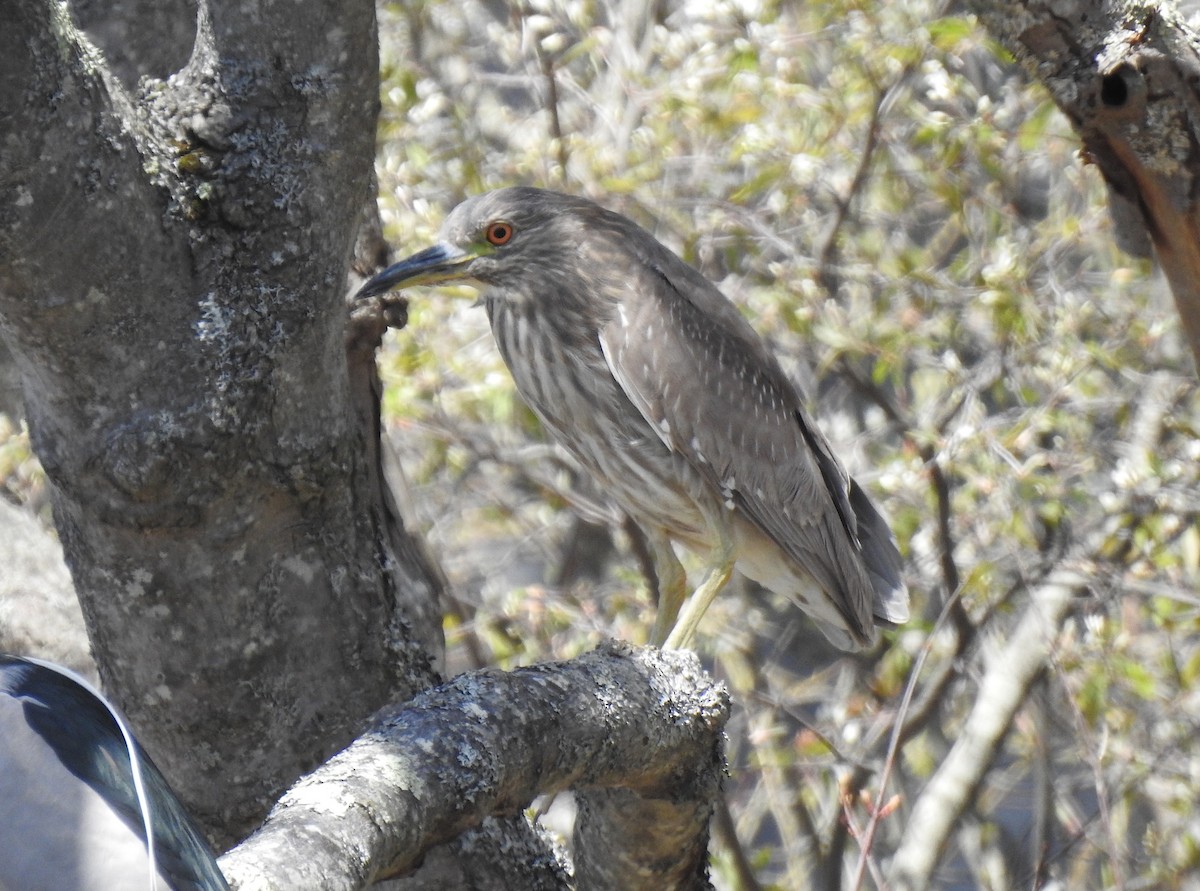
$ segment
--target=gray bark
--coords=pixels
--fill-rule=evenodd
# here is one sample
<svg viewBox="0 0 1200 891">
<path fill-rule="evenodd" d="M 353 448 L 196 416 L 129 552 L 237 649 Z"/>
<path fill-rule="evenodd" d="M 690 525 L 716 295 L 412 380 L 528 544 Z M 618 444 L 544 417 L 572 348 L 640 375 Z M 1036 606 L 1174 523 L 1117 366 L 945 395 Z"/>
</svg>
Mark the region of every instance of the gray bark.
<svg viewBox="0 0 1200 891">
<path fill-rule="evenodd" d="M 579 887 L 656 891 L 707 887 L 708 822 L 722 776 L 721 733 L 730 708 L 726 692 L 703 674 L 692 652 L 641 649 L 615 642 L 569 662 L 534 666 L 506 673 L 490 669 L 457 678 L 378 718 L 371 731 L 288 791 L 259 831 L 220 861 L 233 886 L 260 889 L 354 889 L 373 879 L 410 872 L 433 846 L 478 825 L 489 815 L 518 815 L 537 795 L 575 788 L 582 798 L 576 836 Z M 307 856 L 295 857 L 297 844 Z"/>
<path fill-rule="evenodd" d="M 204 4 L 191 62 L 177 74 L 129 94 L 56 3 L 9 0 L 0 13 L 0 182 L 0 321 L 20 371 L 34 446 L 52 484 L 56 522 L 81 601 L 101 679 L 188 804 L 210 828 L 231 839 L 256 820 L 293 778 L 351 740 L 366 715 L 433 682 L 441 645 L 434 583 L 389 506 L 375 454 L 371 371 L 346 359 L 344 293 L 358 215 L 369 194 L 377 101 L 377 63 L 373 8 L 370 3 L 307 2 L 300 16 L 292 5 Z"/>
<path fill-rule="evenodd" d="M 1196 186 L 1200 165 L 1200 39 L 1185 23 L 1178 9 L 1169 4 L 1110 0 L 1100 3 L 1082 0 L 971 0 L 969 4 L 992 34 L 1045 87 L 1079 133 L 1085 157 L 1096 165 L 1108 184 L 1118 243 L 1132 253 L 1145 254 L 1148 241 L 1170 284 L 1192 353 L 1200 363 L 1200 203 Z"/>
</svg>

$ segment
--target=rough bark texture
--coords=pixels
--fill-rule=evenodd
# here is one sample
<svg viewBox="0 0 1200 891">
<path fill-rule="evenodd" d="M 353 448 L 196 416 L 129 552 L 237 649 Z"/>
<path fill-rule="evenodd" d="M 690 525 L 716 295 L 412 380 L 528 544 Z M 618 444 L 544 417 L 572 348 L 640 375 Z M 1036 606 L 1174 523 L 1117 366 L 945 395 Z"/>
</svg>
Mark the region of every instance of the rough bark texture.
<svg viewBox="0 0 1200 891">
<path fill-rule="evenodd" d="M 411 871 L 432 847 L 478 825 L 488 815 L 516 815 L 539 794 L 574 788 L 582 791 L 577 846 L 580 888 L 662 889 L 706 887 L 708 822 L 722 774 L 721 734 L 729 709 L 727 693 L 703 673 L 690 652 L 641 649 L 614 643 L 570 662 L 540 665 L 505 673 L 491 669 L 464 676 L 420 695 L 395 712 L 381 716 L 371 731 L 287 792 L 261 830 L 221 860 L 222 869 L 238 889 L 354 889 L 368 880 Z M 610 811 L 600 820 L 583 816 L 601 808 Z M 295 858 L 297 844 L 308 856 Z"/>
<path fill-rule="evenodd" d="M 372 446 L 371 396 L 353 392 L 344 342 L 346 276 L 359 212 L 368 197 L 377 101 L 377 62 L 373 10 L 370 3 L 307 2 L 301 15 L 291 4 L 201 4 L 196 43 L 187 67 L 166 81 L 146 81 L 130 95 L 56 2 L 12 2 L 0 9 L 0 179 L 9 198 L 0 205 L 0 313 L 4 336 L 18 363 L 34 445 L 53 485 L 55 514 L 103 682 L 200 819 L 229 838 L 254 821 L 292 779 L 350 740 L 367 714 L 433 681 L 440 637 L 435 588 L 388 506 Z"/>
<path fill-rule="evenodd" d="M 1047 89 L 1081 136 L 1085 156 L 1097 166 L 1108 184 L 1119 244 L 1134 253 L 1146 254 L 1147 236 L 1170 284 L 1192 353 L 1200 361 L 1200 168 L 1200 40 L 1185 24 L 1179 12 L 1166 4 L 1109 0 L 1100 4 L 1087 0 L 1039 0 L 1032 2 L 973 0 L 969 4 L 990 31 Z"/>
<path fill-rule="evenodd" d="M 447 891 L 451 889 L 469 889 L 473 891 L 565 891 L 574 887 L 565 871 L 564 858 L 550 839 L 522 815 L 485 818 L 479 826 L 467 830 L 451 842 L 436 847 L 429 851 L 417 872 L 408 876 L 382 881 L 370 887 L 375 891 Z"/>
<path fill-rule="evenodd" d="M 579 807 L 574 837 L 576 850 L 576 874 L 580 888 L 638 891 L 689 891 L 712 888 L 708 878 L 708 834 L 697 830 L 709 824 L 718 788 L 715 769 L 703 776 L 688 779 L 682 786 L 688 794 L 667 786 L 659 796 L 644 796 L 623 788 L 598 789 L 578 794 Z"/>
</svg>

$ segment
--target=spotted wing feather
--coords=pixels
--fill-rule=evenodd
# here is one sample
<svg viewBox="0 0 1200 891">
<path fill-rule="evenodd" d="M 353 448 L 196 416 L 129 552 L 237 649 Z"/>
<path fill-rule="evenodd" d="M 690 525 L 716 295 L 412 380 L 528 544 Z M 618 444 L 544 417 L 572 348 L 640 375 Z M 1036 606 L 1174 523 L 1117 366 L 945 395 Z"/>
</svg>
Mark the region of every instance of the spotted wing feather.
<svg viewBox="0 0 1200 891">
<path fill-rule="evenodd" d="M 843 616 L 851 634 L 862 642 L 871 639 L 874 613 L 891 620 L 903 620 L 896 604 L 907 600 L 899 573 L 899 559 L 886 526 L 872 507 L 866 518 L 873 527 L 860 533 L 856 501 L 868 502 L 834 456 L 827 441 L 803 409 L 793 387 L 748 323 L 712 284 L 664 249 L 643 251 L 634 279 L 625 285 L 639 289 L 640 299 L 623 304 L 624 312 L 602 330 L 601 341 L 609 366 L 627 395 L 669 448 L 687 458 L 729 505 L 742 513 L 819 582 Z M 878 572 L 864 563 L 864 557 L 879 562 Z M 863 553 L 864 537 L 872 551 Z"/>
</svg>

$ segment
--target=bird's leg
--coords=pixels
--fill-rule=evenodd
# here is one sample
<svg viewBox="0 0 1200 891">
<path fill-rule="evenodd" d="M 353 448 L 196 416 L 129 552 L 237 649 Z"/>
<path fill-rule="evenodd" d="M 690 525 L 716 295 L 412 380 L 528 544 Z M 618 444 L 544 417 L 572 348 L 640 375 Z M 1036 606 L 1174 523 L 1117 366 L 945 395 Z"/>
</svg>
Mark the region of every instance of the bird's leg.
<svg viewBox="0 0 1200 891">
<path fill-rule="evenodd" d="M 652 645 L 661 647 L 672 630 L 687 593 L 687 582 L 686 573 L 667 537 L 657 532 L 647 534 L 647 540 L 652 550 L 655 573 L 657 578 L 658 600 L 656 619 L 651 635 L 650 641 Z"/>
<path fill-rule="evenodd" d="M 736 561 L 736 553 L 729 529 L 723 518 L 709 525 L 717 532 L 718 540 L 710 556 L 707 572 L 702 582 L 690 598 L 670 633 L 662 645 L 664 649 L 679 649 L 688 647 L 693 640 L 700 621 L 716 596 L 725 586 L 731 577 Z"/>
</svg>

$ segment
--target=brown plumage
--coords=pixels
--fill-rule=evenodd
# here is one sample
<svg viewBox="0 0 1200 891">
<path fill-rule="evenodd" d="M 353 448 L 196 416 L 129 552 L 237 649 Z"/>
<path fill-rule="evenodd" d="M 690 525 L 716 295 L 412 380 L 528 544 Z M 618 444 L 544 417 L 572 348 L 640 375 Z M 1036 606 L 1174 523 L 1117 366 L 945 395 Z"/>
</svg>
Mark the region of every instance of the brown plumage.
<svg viewBox="0 0 1200 891">
<path fill-rule="evenodd" d="M 877 620 L 894 624 L 908 619 L 908 597 L 893 536 L 861 488 L 848 476 L 777 362 L 744 318 L 717 288 L 633 222 L 584 199 L 532 188 L 508 188 L 469 199 L 454 209 L 443 225 L 439 244 L 383 271 L 359 291 L 364 298 L 412 285 L 464 279 L 488 287 L 483 297 L 498 346 L 523 398 L 555 436 L 644 530 L 654 550 L 662 595 L 654 640 L 684 646 L 733 567 L 798 603 L 834 644 L 848 650 L 872 645 Z M 708 573 L 676 626 L 687 582 L 669 540 L 709 555 Z"/>
</svg>

